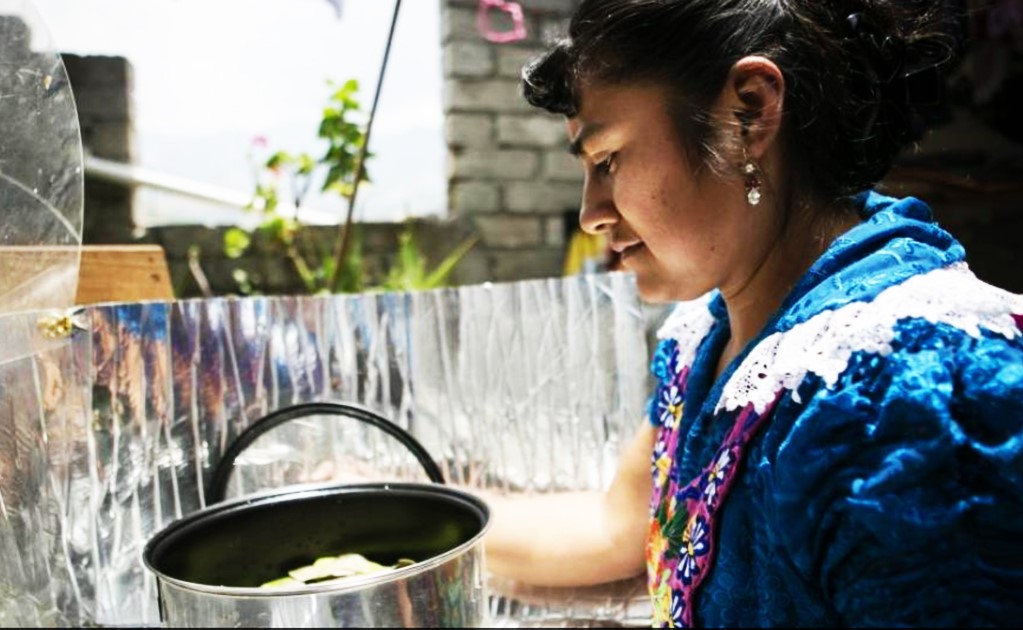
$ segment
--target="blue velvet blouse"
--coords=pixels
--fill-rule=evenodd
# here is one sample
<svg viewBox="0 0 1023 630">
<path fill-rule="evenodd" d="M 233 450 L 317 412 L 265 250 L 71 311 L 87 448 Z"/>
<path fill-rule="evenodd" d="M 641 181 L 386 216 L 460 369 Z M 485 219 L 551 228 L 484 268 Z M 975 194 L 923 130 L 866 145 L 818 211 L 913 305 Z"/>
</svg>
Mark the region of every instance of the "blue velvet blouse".
<svg viewBox="0 0 1023 630">
<path fill-rule="evenodd" d="M 652 366 L 659 385 L 649 411 L 659 435 L 653 456 L 654 491 L 647 556 L 655 626 L 933 626 L 1016 625 L 1023 613 L 1023 299 L 978 281 L 965 264 L 963 247 L 932 222 L 929 207 L 914 199 L 896 200 L 871 193 L 860 198 L 865 221 L 837 240 L 806 274 L 762 333 L 714 380 L 714 369 L 729 335 L 728 315 L 718 294 L 678 305 L 665 323 Z"/>
</svg>

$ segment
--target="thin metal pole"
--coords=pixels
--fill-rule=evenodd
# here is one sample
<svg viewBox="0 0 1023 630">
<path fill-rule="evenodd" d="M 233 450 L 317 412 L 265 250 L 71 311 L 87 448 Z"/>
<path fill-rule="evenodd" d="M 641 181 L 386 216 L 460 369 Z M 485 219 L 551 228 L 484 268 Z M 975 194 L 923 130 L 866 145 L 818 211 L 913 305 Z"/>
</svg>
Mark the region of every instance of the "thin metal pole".
<svg viewBox="0 0 1023 630">
<path fill-rule="evenodd" d="M 364 141 L 358 156 L 358 165 L 349 203 L 346 220 L 337 239 L 334 254 L 334 269 L 329 285 L 331 292 L 335 291 L 341 274 L 343 263 L 350 247 L 350 236 L 358 188 L 364 172 L 364 167 L 372 129 L 382 89 L 402 0 L 396 0 L 392 19 L 370 113 L 364 137 Z"/>
</svg>

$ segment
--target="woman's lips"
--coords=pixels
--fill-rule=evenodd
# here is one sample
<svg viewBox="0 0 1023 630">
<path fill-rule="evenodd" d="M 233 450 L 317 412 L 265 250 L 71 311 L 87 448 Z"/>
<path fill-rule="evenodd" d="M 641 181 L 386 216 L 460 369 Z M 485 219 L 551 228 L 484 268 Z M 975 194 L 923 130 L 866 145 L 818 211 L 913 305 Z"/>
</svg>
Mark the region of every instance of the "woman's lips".
<svg viewBox="0 0 1023 630">
<path fill-rule="evenodd" d="M 610 248 L 617 253 L 621 254 L 630 249 L 637 246 L 642 245 L 642 241 L 631 241 L 633 242 L 613 240 L 610 243 Z"/>
<path fill-rule="evenodd" d="M 644 247 L 643 243 L 639 242 L 625 247 L 618 250 L 622 261 L 624 261 L 640 252 Z"/>
<path fill-rule="evenodd" d="M 640 250 L 642 246 L 642 242 L 637 242 L 630 245 L 623 247 L 618 252 L 623 259 L 634 254 Z"/>
</svg>

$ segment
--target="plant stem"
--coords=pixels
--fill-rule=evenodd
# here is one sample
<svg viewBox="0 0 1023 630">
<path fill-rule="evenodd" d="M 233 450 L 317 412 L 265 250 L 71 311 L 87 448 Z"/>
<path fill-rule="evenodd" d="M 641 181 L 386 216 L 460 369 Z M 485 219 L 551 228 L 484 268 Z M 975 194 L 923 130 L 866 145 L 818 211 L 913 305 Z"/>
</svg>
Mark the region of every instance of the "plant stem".
<svg viewBox="0 0 1023 630">
<path fill-rule="evenodd" d="M 328 284 L 328 289 L 332 292 L 336 291 L 343 269 L 343 263 L 347 255 L 350 244 L 350 228 L 353 220 L 358 188 L 363 176 L 370 137 L 380 97 L 402 0 L 395 0 L 394 10 L 382 62 L 376 87 L 374 99 L 358 159 L 346 220 L 337 239 L 334 254 L 335 263 L 333 272 Z"/>
<path fill-rule="evenodd" d="M 286 245 L 286 254 L 291 260 L 296 270 L 306 287 L 308 293 L 314 294 L 317 288 L 315 278 L 308 266 L 303 257 L 299 252 L 294 243 Z"/>
<path fill-rule="evenodd" d="M 214 295 L 209 282 L 201 266 L 199 251 L 194 247 L 189 249 L 188 254 L 188 267 L 199 288 L 201 293 L 204 298 L 210 298 Z"/>
</svg>

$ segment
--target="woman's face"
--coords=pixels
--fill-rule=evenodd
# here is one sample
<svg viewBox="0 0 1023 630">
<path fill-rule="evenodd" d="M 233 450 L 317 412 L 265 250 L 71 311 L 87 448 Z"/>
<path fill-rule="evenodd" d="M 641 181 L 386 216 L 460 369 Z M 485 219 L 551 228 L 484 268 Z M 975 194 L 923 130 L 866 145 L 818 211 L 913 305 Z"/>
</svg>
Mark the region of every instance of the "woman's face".
<svg viewBox="0 0 1023 630">
<path fill-rule="evenodd" d="M 664 89 L 654 85 L 589 85 L 580 89 L 580 113 L 567 122 L 572 151 L 580 157 L 586 172 L 580 221 L 585 232 L 606 234 L 613 249 L 621 254 L 622 266 L 636 274 L 640 295 L 649 302 L 693 299 L 713 289 L 739 285 L 751 275 L 767 246 L 762 235 L 771 233 L 763 206 L 752 207 L 747 204 L 742 176 L 719 177 L 706 169 L 698 175 L 679 142 Z"/>
</svg>

